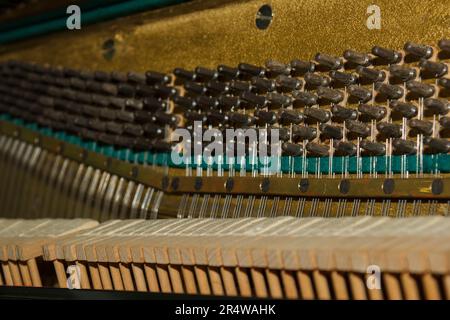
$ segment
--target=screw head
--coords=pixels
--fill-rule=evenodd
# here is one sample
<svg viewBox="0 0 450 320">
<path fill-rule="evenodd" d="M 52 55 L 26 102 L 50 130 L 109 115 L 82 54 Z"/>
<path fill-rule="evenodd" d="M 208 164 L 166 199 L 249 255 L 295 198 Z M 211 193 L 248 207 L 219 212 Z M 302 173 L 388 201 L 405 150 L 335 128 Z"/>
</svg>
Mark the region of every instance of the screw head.
<svg viewBox="0 0 450 320">
<path fill-rule="evenodd" d="M 348 179 L 345 179 L 341 180 L 338 187 L 340 192 L 343 194 L 347 194 L 349 192 L 350 188 L 350 181 Z"/>
<path fill-rule="evenodd" d="M 262 6 L 261 6 L 258 11 L 256 15 L 256 21 L 255 19 L 256 27 L 261 30 L 267 29 L 272 21 L 273 17 L 272 9 L 270 5 L 266 4 Z"/>
<path fill-rule="evenodd" d="M 229 192 L 233 189 L 234 185 L 234 181 L 233 178 L 228 178 L 225 183 L 225 185 L 224 185 L 227 192 Z"/>
<path fill-rule="evenodd" d="M 199 190 L 202 188 L 202 183 L 203 185 L 202 178 L 200 177 L 196 177 L 196 178 L 194 182 L 194 189 L 198 191 Z"/>
<path fill-rule="evenodd" d="M 299 190 L 303 193 L 307 192 L 307 191 L 309 187 L 309 180 L 305 178 L 301 179 L 298 185 Z"/>
<path fill-rule="evenodd" d="M 434 179 L 431 186 L 432 193 L 435 195 L 438 195 L 442 193 L 444 188 L 444 185 L 442 179 Z"/>
<path fill-rule="evenodd" d="M 384 180 L 382 188 L 385 194 L 392 194 L 395 188 L 395 181 L 392 179 L 385 179 L 385 182 Z"/>
<path fill-rule="evenodd" d="M 268 178 L 264 178 L 260 184 L 260 186 L 259 186 L 261 191 L 264 192 L 268 192 L 269 190 L 270 184 L 270 180 Z"/>
<path fill-rule="evenodd" d="M 174 191 L 178 190 L 179 186 L 179 183 L 180 181 L 178 177 L 174 177 L 171 182 L 171 187 Z"/>
</svg>

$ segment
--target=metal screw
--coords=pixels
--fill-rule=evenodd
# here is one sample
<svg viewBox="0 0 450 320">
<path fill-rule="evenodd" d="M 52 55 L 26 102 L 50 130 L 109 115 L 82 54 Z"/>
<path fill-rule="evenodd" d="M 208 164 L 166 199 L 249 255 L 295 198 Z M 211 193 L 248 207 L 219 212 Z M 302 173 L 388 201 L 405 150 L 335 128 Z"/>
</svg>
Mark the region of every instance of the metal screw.
<svg viewBox="0 0 450 320">
<path fill-rule="evenodd" d="M 258 11 L 256 15 L 256 27 L 261 30 L 267 29 L 269 26 L 273 18 L 273 15 L 271 6 L 267 4 L 261 6 Z"/>
</svg>

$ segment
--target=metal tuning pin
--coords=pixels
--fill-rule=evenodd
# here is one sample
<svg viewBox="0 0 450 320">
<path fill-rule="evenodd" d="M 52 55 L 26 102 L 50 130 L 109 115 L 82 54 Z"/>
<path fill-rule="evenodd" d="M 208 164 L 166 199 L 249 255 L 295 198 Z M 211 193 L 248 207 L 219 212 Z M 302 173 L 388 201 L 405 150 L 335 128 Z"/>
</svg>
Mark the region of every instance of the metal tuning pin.
<svg viewBox="0 0 450 320">
<path fill-rule="evenodd" d="M 181 68 L 176 68 L 173 70 L 173 74 L 176 76 L 176 80 L 178 80 L 182 82 L 187 81 L 195 81 L 196 79 L 196 75 L 194 72 Z"/>
<path fill-rule="evenodd" d="M 328 122 L 331 118 L 331 113 L 328 111 L 320 108 L 310 107 L 309 108 L 305 108 L 304 113 L 305 116 L 318 122 L 323 123 Z"/>
<path fill-rule="evenodd" d="M 239 71 L 244 75 L 246 75 L 252 77 L 252 76 L 263 77 L 265 74 L 265 69 L 261 67 L 245 63 L 240 63 L 238 66 Z"/>
<path fill-rule="evenodd" d="M 385 154 L 386 150 L 386 146 L 383 143 L 373 142 L 366 140 L 362 140 L 360 143 L 360 147 L 370 155 L 375 156 L 379 156 Z"/>
<path fill-rule="evenodd" d="M 446 64 L 439 62 L 435 62 L 424 59 L 422 59 L 419 64 L 420 67 L 422 71 L 423 72 L 432 76 L 432 77 L 439 78 L 447 74 L 448 72 L 448 68 Z"/>
<path fill-rule="evenodd" d="M 422 58 L 428 59 L 429 58 L 433 55 L 433 48 L 429 46 L 425 45 L 418 44 L 411 42 L 407 42 L 404 46 L 404 50 L 409 54 Z"/>
<path fill-rule="evenodd" d="M 255 123 L 256 119 L 252 116 L 247 114 L 236 112 L 229 112 L 228 115 L 229 122 L 240 127 L 244 127 L 253 125 Z"/>
<path fill-rule="evenodd" d="M 196 67 L 195 72 L 194 70 L 195 74 L 196 81 L 203 82 L 208 82 L 206 81 L 214 80 L 218 78 L 218 71 L 202 67 Z"/>
<path fill-rule="evenodd" d="M 360 104 L 358 107 L 358 111 L 360 112 L 362 116 L 367 118 L 370 120 L 381 120 L 386 116 L 387 112 L 386 108 L 382 106 L 364 104 Z"/>
<path fill-rule="evenodd" d="M 279 122 L 286 125 L 293 124 L 298 124 L 304 121 L 304 118 L 303 114 L 295 110 L 289 109 L 281 109 L 278 114 Z"/>
<path fill-rule="evenodd" d="M 315 64 L 312 62 L 308 61 L 304 61 L 295 59 L 296 60 L 292 60 L 290 64 L 291 68 L 291 75 L 296 77 L 305 75 L 307 73 L 311 73 L 315 71 Z"/>
<path fill-rule="evenodd" d="M 390 106 L 392 110 L 400 114 L 405 118 L 410 119 L 416 116 L 418 112 L 418 107 L 412 103 L 405 102 L 401 102 L 396 100 L 390 102 Z"/>
<path fill-rule="evenodd" d="M 145 84 L 146 82 L 146 78 L 145 74 L 138 73 L 134 72 L 128 72 L 127 75 L 128 80 L 130 83 L 139 84 Z"/>
<path fill-rule="evenodd" d="M 271 125 L 276 123 L 278 121 L 278 117 L 277 113 L 273 111 L 257 110 L 254 112 L 254 116 L 257 117 L 258 124 L 263 125 L 267 124 Z"/>
<path fill-rule="evenodd" d="M 213 97 L 203 96 L 199 96 L 195 99 L 197 103 L 197 105 L 198 107 L 204 110 L 214 109 L 218 108 L 219 104 L 219 100 Z"/>
<path fill-rule="evenodd" d="M 212 95 L 226 94 L 229 92 L 230 88 L 230 87 L 227 83 L 221 82 L 214 80 L 207 82 L 206 84 L 207 92 Z"/>
<path fill-rule="evenodd" d="M 450 79 L 444 78 L 442 78 L 438 80 L 438 84 L 442 87 L 446 89 L 450 89 Z"/>
<path fill-rule="evenodd" d="M 163 73 L 151 71 L 147 71 L 145 74 L 146 79 L 146 83 L 149 85 L 160 84 L 167 84 L 171 83 L 172 79 L 173 78 L 169 75 Z"/>
<path fill-rule="evenodd" d="M 234 80 L 230 82 L 230 90 L 235 94 L 240 94 L 244 92 L 251 91 L 252 87 L 250 83 L 236 80 Z"/>
<path fill-rule="evenodd" d="M 441 39 L 438 43 L 439 48 L 443 51 L 448 52 L 450 52 L 450 40 L 448 39 Z"/>
<path fill-rule="evenodd" d="M 450 129 L 450 117 L 442 117 L 439 121 L 440 124 L 442 128 L 446 129 Z"/>
<path fill-rule="evenodd" d="M 196 82 L 191 81 L 187 81 L 184 83 L 184 87 L 187 92 L 191 94 L 196 94 L 201 95 L 206 93 L 207 89 L 205 86 Z"/>
<path fill-rule="evenodd" d="M 345 121 L 346 129 L 347 129 L 349 133 L 353 134 L 359 137 L 366 137 L 370 135 L 371 131 L 370 127 L 366 124 L 362 122 L 355 120 L 347 120 Z"/>
<path fill-rule="evenodd" d="M 433 130 L 433 123 L 429 121 L 426 120 L 412 119 L 408 122 L 409 127 L 417 132 L 426 136 L 428 136 L 432 134 Z"/>
<path fill-rule="evenodd" d="M 313 127 L 307 126 L 302 126 L 294 125 L 292 128 L 292 137 L 293 141 L 295 141 L 314 140 L 317 136 L 317 129 Z"/>
<path fill-rule="evenodd" d="M 435 87 L 432 85 L 424 83 L 417 81 L 409 81 L 406 83 L 406 87 L 409 91 L 418 95 L 421 97 L 431 97 L 435 92 Z"/>
<path fill-rule="evenodd" d="M 321 132 L 322 136 L 326 137 L 326 138 L 339 140 L 343 138 L 343 132 L 342 128 L 337 126 L 326 124 L 322 124 L 320 127 Z"/>
<path fill-rule="evenodd" d="M 342 72 L 341 71 L 331 70 L 329 73 L 330 77 L 336 82 L 340 83 L 346 86 L 353 84 L 355 84 L 357 80 L 357 78 L 354 74 Z"/>
<path fill-rule="evenodd" d="M 220 81 L 223 81 L 236 79 L 239 77 L 240 73 L 239 69 L 232 67 L 231 67 L 224 65 L 219 65 L 217 69 L 218 71 L 218 77 Z"/>
<path fill-rule="evenodd" d="M 377 129 L 381 134 L 387 138 L 400 138 L 402 135 L 402 129 L 401 125 L 393 123 L 381 122 L 376 125 Z"/>
<path fill-rule="evenodd" d="M 302 87 L 303 83 L 301 80 L 287 76 L 282 74 L 276 77 L 275 82 L 278 89 L 282 92 L 287 92 L 291 91 L 300 90 Z"/>
<path fill-rule="evenodd" d="M 402 58 L 402 54 L 399 52 L 390 49 L 384 48 L 378 46 L 374 46 L 372 49 L 372 54 L 380 58 L 389 64 L 395 64 L 400 62 Z"/>
<path fill-rule="evenodd" d="M 317 92 L 317 94 L 319 98 L 332 103 L 340 103 L 344 98 L 344 94 L 340 91 L 336 89 L 334 89 L 323 87 L 318 87 Z"/>
<path fill-rule="evenodd" d="M 437 98 L 426 98 L 428 99 L 424 99 L 424 107 L 432 113 L 434 114 L 445 115 L 449 112 L 450 108 L 450 103 L 448 100 Z"/>
<path fill-rule="evenodd" d="M 323 66 L 330 69 L 335 70 L 339 69 L 343 67 L 343 62 L 341 58 L 332 56 L 327 54 L 319 53 L 315 55 L 315 61 L 321 66 Z"/>
<path fill-rule="evenodd" d="M 261 108 L 266 107 L 269 103 L 269 101 L 265 96 L 261 95 L 257 95 L 251 92 L 246 91 L 241 94 L 241 98 L 252 106 L 256 108 Z"/>
<path fill-rule="evenodd" d="M 373 68 L 369 68 L 361 66 L 356 67 L 356 71 L 361 78 L 372 83 L 377 82 L 382 82 L 384 81 L 386 77 L 386 73 L 384 71 L 375 69 Z"/>
<path fill-rule="evenodd" d="M 404 82 L 410 81 L 415 79 L 417 75 L 416 69 L 414 68 L 410 68 L 405 66 L 397 65 L 391 65 L 389 69 L 389 71 L 391 76 Z"/>
<path fill-rule="evenodd" d="M 348 141 L 340 141 L 336 142 L 334 147 L 338 155 L 347 156 L 352 156 L 356 154 L 357 153 L 357 149 L 356 145 L 352 142 Z"/>
<path fill-rule="evenodd" d="M 372 98 L 372 91 L 366 88 L 356 85 L 351 85 L 347 88 L 350 96 L 352 96 L 356 98 L 361 102 L 364 103 L 368 101 Z"/>
<path fill-rule="evenodd" d="M 301 156 L 303 153 L 303 149 L 302 145 L 297 144 L 289 142 L 283 142 L 281 146 L 282 152 L 283 155 L 288 156 Z"/>
<path fill-rule="evenodd" d="M 358 114 L 357 110 L 343 107 L 344 106 L 338 105 L 334 105 L 331 107 L 331 111 L 334 119 L 335 118 L 341 120 L 346 120 L 350 119 L 353 120 L 357 119 L 358 115 Z"/>
<path fill-rule="evenodd" d="M 270 92 L 275 90 L 276 88 L 276 84 L 274 80 L 271 80 L 258 77 L 252 77 L 251 80 L 252 90 L 259 94 Z"/>
<path fill-rule="evenodd" d="M 221 126 L 226 125 L 226 124 L 228 121 L 228 115 L 217 110 L 211 110 L 209 111 L 208 111 L 206 116 L 207 120 L 207 123 L 212 125 L 215 126 Z"/>
<path fill-rule="evenodd" d="M 415 141 L 400 139 L 395 139 L 392 141 L 392 145 L 394 149 L 395 153 L 403 155 L 410 154 L 415 154 L 417 150 Z"/>
<path fill-rule="evenodd" d="M 195 109 L 197 106 L 197 101 L 194 99 L 188 97 L 180 96 L 175 96 L 173 99 L 175 105 L 185 109 Z M 158 104 L 151 101 L 151 105 L 154 106 L 158 106 Z M 144 99 L 144 103 L 145 105 L 145 101 Z"/>
<path fill-rule="evenodd" d="M 424 140 L 424 144 L 425 144 L 435 153 L 446 153 L 450 152 L 450 141 L 446 139 L 442 138 L 437 138 L 425 137 Z"/>
<path fill-rule="evenodd" d="M 296 91 L 292 94 L 294 98 L 294 105 L 303 106 L 311 106 L 316 105 L 318 100 L 318 96 L 315 94 L 311 92 L 301 91 Z"/>
<path fill-rule="evenodd" d="M 347 61 L 357 65 L 366 66 L 370 65 L 370 57 L 368 54 L 362 53 L 357 52 L 352 50 L 348 50 L 344 51 L 343 56 Z"/>
<path fill-rule="evenodd" d="M 399 99 L 404 95 L 404 91 L 402 87 L 395 85 L 388 84 L 384 83 L 376 83 L 375 85 L 375 89 L 380 93 L 385 96 L 389 99 Z"/>
<path fill-rule="evenodd" d="M 331 81 L 330 78 L 316 73 L 309 72 L 304 75 L 304 77 L 305 83 L 310 86 L 317 87 L 325 87 L 329 86 Z"/>
<path fill-rule="evenodd" d="M 237 97 L 231 96 L 221 96 L 218 98 L 219 104 L 219 108 L 226 110 L 229 110 L 233 108 L 239 108 L 241 104 L 241 100 Z"/>
<path fill-rule="evenodd" d="M 311 155 L 315 156 L 324 157 L 329 155 L 329 147 L 325 145 L 323 145 L 316 143 L 312 142 L 308 142 L 307 146 L 306 144 L 306 149 Z"/>
<path fill-rule="evenodd" d="M 269 101 L 270 108 L 271 107 L 278 108 L 291 106 L 292 104 L 292 98 L 288 96 L 277 93 L 272 93 L 274 92 L 267 94 L 267 96 L 266 96 Z"/>
<path fill-rule="evenodd" d="M 274 60 L 267 60 L 265 64 L 266 68 L 266 76 L 270 77 L 271 78 L 275 77 L 279 75 L 289 75 L 291 71 L 291 66 Z"/>
</svg>

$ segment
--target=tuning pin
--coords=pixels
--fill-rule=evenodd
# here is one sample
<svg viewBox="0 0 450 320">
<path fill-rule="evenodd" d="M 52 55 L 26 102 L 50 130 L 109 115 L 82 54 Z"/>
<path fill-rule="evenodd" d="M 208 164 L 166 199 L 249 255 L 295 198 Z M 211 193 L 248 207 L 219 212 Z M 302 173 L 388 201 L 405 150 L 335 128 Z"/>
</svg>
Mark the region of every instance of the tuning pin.
<svg viewBox="0 0 450 320">
<path fill-rule="evenodd" d="M 217 71 L 218 69 L 219 80 L 223 81 L 224 80 L 230 80 L 239 78 L 240 72 L 237 68 L 231 67 L 224 65 L 219 65 Z"/>
<path fill-rule="evenodd" d="M 402 135 L 402 129 L 400 125 L 399 124 L 391 123 L 381 122 L 376 125 L 378 131 L 386 137 L 389 138 L 400 138 Z"/>
<path fill-rule="evenodd" d="M 297 144 L 288 142 L 283 142 L 281 147 L 282 153 L 283 155 L 288 156 L 301 156 L 303 153 L 303 149 L 302 145 Z"/>
<path fill-rule="evenodd" d="M 414 141 L 399 139 L 394 139 L 392 143 L 395 153 L 403 155 L 408 154 L 415 154 L 417 150 L 416 149 L 416 145 Z"/>
<path fill-rule="evenodd" d="M 448 68 L 446 64 L 439 62 L 435 62 L 424 59 L 421 59 L 419 65 L 422 70 L 423 71 L 427 73 L 432 75 L 434 77 L 439 78 L 443 76 L 448 73 Z"/>
<path fill-rule="evenodd" d="M 360 86 L 356 85 L 351 85 L 347 88 L 350 96 L 352 96 L 356 98 L 361 102 L 364 103 L 368 101 L 372 98 L 372 91 Z"/>
<path fill-rule="evenodd" d="M 141 84 L 145 84 L 146 82 L 146 78 L 145 74 L 138 73 L 134 72 L 128 72 L 127 75 L 128 80 L 130 83 Z"/>
<path fill-rule="evenodd" d="M 372 49 L 372 54 L 384 60 L 388 63 L 391 64 L 395 64 L 401 61 L 403 55 L 399 52 L 385 48 L 380 47 L 375 45 Z"/>
<path fill-rule="evenodd" d="M 300 90 L 303 84 L 301 80 L 284 75 L 280 75 L 276 77 L 275 82 L 277 87 L 280 91 L 285 92 L 297 90 Z"/>
<path fill-rule="evenodd" d="M 186 70 L 182 68 L 177 68 L 173 70 L 173 74 L 176 76 L 177 80 L 181 80 L 182 82 L 187 81 L 195 81 L 196 79 L 196 75 L 194 72 Z"/>
<path fill-rule="evenodd" d="M 125 110 L 117 110 L 116 114 L 117 118 L 118 119 L 125 122 L 134 122 L 135 120 L 135 116 L 134 112 Z"/>
<path fill-rule="evenodd" d="M 279 122 L 286 125 L 293 124 L 299 124 L 299 123 L 303 122 L 304 118 L 303 114 L 295 110 L 289 109 L 281 109 L 279 113 Z"/>
<path fill-rule="evenodd" d="M 446 115 L 449 112 L 450 108 L 450 104 L 448 100 L 435 98 L 428 98 L 424 99 L 424 107 L 434 114 Z"/>
<path fill-rule="evenodd" d="M 176 115 L 162 111 L 158 111 L 154 113 L 154 122 L 156 122 L 164 125 L 168 125 L 173 127 L 178 125 L 180 121 L 180 117 Z"/>
<path fill-rule="evenodd" d="M 101 108 L 100 111 L 100 118 L 108 120 L 115 120 L 116 118 L 116 110 L 111 109 L 107 108 Z"/>
<path fill-rule="evenodd" d="M 253 106 L 257 108 L 262 108 L 267 106 L 269 102 L 267 98 L 265 96 L 261 95 L 257 95 L 251 92 L 246 91 L 248 92 L 242 92 L 241 97 L 242 99 L 247 102 Z"/>
<path fill-rule="evenodd" d="M 212 109 L 216 109 L 219 105 L 219 103 L 218 99 L 212 97 L 204 96 L 199 96 L 194 100 L 196 100 L 197 106 L 204 110 Z"/>
<path fill-rule="evenodd" d="M 253 125 L 256 119 L 252 116 L 247 114 L 236 112 L 229 112 L 228 115 L 229 122 L 238 126 L 244 127 Z"/>
<path fill-rule="evenodd" d="M 428 145 L 434 152 L 439 153 L 448 153 L 450 150 L 450 141 L 446 139 L 442 138 L 437 138 L 425 137 L 424 140 L 424 144 Z"/>
<path fill-rule="evenodd" d="M 278 117 L 276 112 L 272 111 L 257 110 L 254 112 L 254 116 L 258 118 L 258 123 L 261 125 L 269 124 L 271 125 L 277 122 L 278 121 Z"/>
<path fill-rule="evenodd" d="M 361 114 L 361 115 L 374 120 L 381 120 L 386 116 L 387 112 L 386 108 L 381 106 L 373 105 L 361 104 L 358 106 L 358 110 Z"/>
<path fill-rule="evenodd" d="M 441 39 L 438 43 L 439 48 L 443 51 L 450 52 L 450 40 L 446 39 Z"/>
<path fill-rule="evenodd" d="M 270 107 L 278 108 L 285 107 L 292 105 L 292 98 L 291 98 L 288 96 L 277 93 L 270 93 L 266 96 L 269 101 Z"/>
<path fill-rule="evenodd" d="M 207 120 L 208 124 L 210 124 L 214 126 L 222 126 L 226 124 L 228 120 L 228 116 L 226 114 L 222 113 L 217 110 L 209 110 L 207 114 Z"/>
<path fill-rule="evenodd" d="M 435 93 L 435 89 L 433 85 L 432 85 L 417 81 L 408 81 L 406 84 L 406 88 L 410 91 L 420 96 L 421 97 L 430 97 Z"/>
<path fill-rule="evenodd" d="M 324 157 L 329 155 L 329 147 L 325 145 L 321 145 L 316 143 L 311 142 L 308 142 L 307 146 L 306 144 L 306 150 L 311 154 L 314 156 Z"/>
<path fill-rule="evenodd" d="M 160 84 L 168 84 L 172 81 L 172 77 L 169 75 L 163 73 L 151 71 L 147 71 L 145 74 L 146 79 L 146 83 L 149 85 Z"/>
<path fill-rule="evenodd" d="M 106 123 L 106 129 L 109 133 L 110 132 L 121 135 L 122 133 L 123 135 L 124 127 L 123 129 L 124 125 L 125 124 L 121 123 L 112 121 L 110 121 Z"/>
<path fill-rule="evenodd" d="M 119 83 L 117 87 L 119 95 L 125 97 L 134 97 L 136 93 L 136 87 L 129 84 L 123 83 Z"/>
<path fill-rule="evenodd" d="M 337 103 L 341 102 L 344 98 L 344 96 L 342 92 L 338 90 L 324 87 L 318 87 L 317 92 L 317 94 L 319 98 L 327 101 L 333 103 Z"/>
<path fill-rule="evenodd" d="M 333 117 L 342 120 L 346 120 L 350 119 L 354 120 L 357 118 L 358 114 L 357 110 L 343 107 L 339 105 L 334 105 L 331 107 L 331 111 L 333 115 Z"/>
<path fill-rule="evenodd" d="M 130 108 L 138 110 L 142 110 L 143 108 L 143 104 L 142 100 L 134 99 L 133 99 L 130 98 L 125 100 L 125 106 L 128 108 Z"/>
<path fill-rule="evenodd" d="M 335 81 L 340 83 L 346 86 L 356 83 L 357 79 L 358 78 L 354 75 L 350 73 L 340 72 L 342 71 L 331 70 L 329 73 L 330 77 Z"/>
<path fill-rule="evenodd" d="M 239 98 L 238 97 L 230 96 L 220 96 L 218 99 L 219 103 L 219 107 L 222 109 L 229 110 L 233 108 L 239 108 L 241 104 L 241 102 Z"/>
<path fill-rule="evenodd" d="M 188 110 L 184 112 L 184 118 L 191 122 L 198 121 L 202 121 L 200 122 L 206 123 L 207 119 L 207 115 L 203 113 L 195 112 L 197 111 Z"/>
<path fill-rule="evenodd" d="M 304 75 L 305 84 L 316 87 L 325 87 L 330 85 L 330 78 L 323 76 L 322 75 L 310 72 L 309 72 Z"/>
<path fill-rule="evenodd" d="M 402 115 L 402 117 L 409 119 L 416 116 L 418 112 L 418 110 L 417 106 L 412 103 L 403 102 L 395 101 L 391 101 L 389 105 L 395 112 L 397 112 Z"/>
<path fill-rule="evenodd" d="M 419 133 L 423 134 L 427 136 L 431 135 L 433 131 L 433 123 L 429 121 L 416 119 L 412 119 L 410 120 L 409 120 L 408 124 L 411 129 L 413 129 Z"/>
<path fill-rule="evenodd" d="M 210 94 L 214 95 L 221 94 L 225 94 L 229 92 L 230 88 L 228 84 L 221 82 L 213 80 L 214 81 L 209 81 L 206 85 L 207 90 Z"/>
<path fill-rule="evenodd" d="M 175 96 L 173 99 L 175 105 L 181 107 L 185 109 L 195 109 L 197 106 L 197 100 L 182 96 Z M 145 104 L 145 99 L 144 102 Z"/>
<path fill-rule="evenodd" d="M 298 76 L 302 76 L 306 73 L 310 73 L 314 72 L 315 68 L 315 64 L 309 61 L 303 61 L 295 59 L 296 60 L 292 60 L 290 64 L 291 68 L 291 75 L 296 77 Z"/>
<path fill-rule="evenodd" d="M 315 55 L 315 61 L 320 65 L 330 69 L 335 70 L 339 69 L 343 66 L 343 62 L 341 58 L 335 57 L 327 54 L 319 53 Z"/>
<path fill-rule="evenodd" d="M 369 136 L 371 131 L 369 126 L 364 123 L 354 120 L 346 120 L 345 122 L 346 128 L 349 132 L 350 133 L 354 134 L 357 136 L 361 137 L 365 137 Z"/>
<path fill-rule="evenodd" d="M 124 125 L 124 132 L 130 135 L 135 136 L 142 136 L 144 133 L 144 131 L 141 125 L 137 124 L 134 124 L 128 123 Z"/>
<path fill-rule="evenodd" d="M 416 69 L 398 65 L 391 65 L 389 69 L 391 75 L 395 78 L 399 79 L 404 82 L 406 82 L 415 79 L 417 75 Z"/>
<path fill-rule="evenodd" d="M 200 95 L 205 94 L 207 90 L 207 88 L 203 86 L 203 85 L 196 82 L 191 81 L 187 81 L 184 83 L 184 87 L 187 92 Z"/>
<path fill-rule="evenodd" d="M 317 137 L 317 129 L 313 127 L 305 126 L 300 126 L 296 125 L 292 127 L 292 138 L 294 141 L 313 140 Z"/>
<path fill-rule="evenodd" d="M 151 123 L 148 123 L 143 125 L 143 129 L 145 134 L 150 137 L 154 137 L 163 138 L 165 134 L 165 130 L 164 127 L 161 127 Z"/>
<path fill-rule="evenodd" d="M 439 121 L 439 122 L 442 127 L 442 128 L 446 129 L 450 129 L 450 117 L 442 117 Z"/>
<path fill-rule="evenodd" d="M 279 132 L 278 133 L 278 139 L 281 141 L 286 141 L 290 140 L 290 131 L 288 128 L 284 127 L 271 127 L 267 128 L 267 135 L 270 140 L 272 134 L 272 130 Z"/>
<path fill-rule="evenodd" d="M 355 155 L 357 151 L 357 147 L 356 146 L 353 142 L 347 141 L 337 141 L 334 147 L 337 154 L 344 156 L 351 156 Z"/>
<path fill-rule="evenodd" d="M 258 77 L 252 77 L 251 80 L 252 89 L 257 93 L 264 93 L 274 91 L 276 88 L 276 84 L 274 80 L 271 80 Z"/>
<path fill-rule="evenodd" d="M 198 67 L 195 69 L 196 79 L 197 81 L 201 81 L 204 82 L 217 79 L 218 77 L 218 73 L 216 70 L 212 70 L 207 68 L 202 67 Z"/>
<path fill-rule="evenodd" d="M 238 66 L 239 71 L 243 74 L 250 76 L 264 77 L 265 73 L 265 69 L 264 68 L 249 64 L 245 63 L 240 63 Z"/>
<path fill-rule="evenodd" d="M 373 156 L 377 156 L 385 154 L 386 150 L 386 148 L 384 144 L 376 142 L 372 142 L 367 140 L 362 140 L 360 143 L 361 148 L 371 155 Z"/>
<path fill-rule="evenodd" d="M 400 86 L 383 83 L 376 83 L 375 85 L 375 89 L 380 93 L 387 97 L 389 99 L 399 99 L 403 96 L 404 92 L 403 88 L 400 87 Z"/>
<path fill-rule="evenodd" d="M 438 80 L 438 84 L 442 87 L 448 89 L 450 89 L 450 79 L 444 78 L 442 78 Z"/>
<path fill-rule="evenodd" d="M 370 65 L 370 57 L 368 54 L 362 53 L 357 52 L 352 50 L 348 50 L 344 51 L 343 55 L 346 60 L 354 64 L 360 65 L 362 66 L 366 66 Z"/>
<path fill-rule="evenodd" d="M 154 87 L 156 95 L 157 96 L 164 99 L 178 95 L 178 90 L 175 88 L 170 86 L 160 85 L 155 85 Z"/>
<path fill-rule="evenodd" d="M 311 106 L 316 105 L 318 100 L 318 96 L 315 94 L 311 92 L 303 91 L 296 91 L 292 94 L 294 98 L 295 99 L 294 104 L 302 106 Z"/>
<path fill-rule="evenodd" d="M 236 94 L 240 94 L 243 92 L 251 91 L 252 87 L 250 83 L 236 80 L 232 80 L 234 81 L 231 81 L 230 86 L 231 91 Z"/>
<path fill-rule="evenodd" d="M 404 50 L 408 53 L 415 56 L 422 58 L 428 59 L 429 58 L 433 55 L 433 48 L 429 46 L 425 45 L 417 44 L 411 42 L 407 42 L 404 46 Z"/>
<path fill-rule="evenodd" d="M 274 60 L 267 60 L 265 65 L 266 65 L 267 72 L 266 70 L 266 76 L 271 77 L 275 77 L 279 75 L 289 75 L 291 71 L 291 66 Z"/>
<path fill-rule="evenodd" d="M 323 123 L 327 122 L 331 119 L 331 115 L 329 111 L 320 108 L 308 107 L 310 108 L 305 108 L 304 113 L 305 116 L 318 122 Z"/>
<path fill-rule="evenodd" d="M 331 125 L 327 124 L 323 124 L 320 126 L 321 132 L 321 134 L 325 137 L 330 139 L 334 139 L 339 140 L 343 138 L 343 131 L 341 127 Z"/>
</svg>

